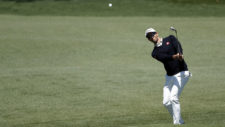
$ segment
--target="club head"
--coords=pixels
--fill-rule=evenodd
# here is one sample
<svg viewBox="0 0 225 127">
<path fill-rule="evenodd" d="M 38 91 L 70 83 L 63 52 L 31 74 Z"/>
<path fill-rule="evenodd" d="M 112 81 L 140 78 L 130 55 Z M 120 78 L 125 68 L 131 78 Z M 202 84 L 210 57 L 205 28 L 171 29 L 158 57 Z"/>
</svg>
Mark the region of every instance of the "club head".
<svg viewBox="0 0 225 127">
<path fill-rule="evenodd" d="M 176 32 L 177 30 L 172 26 L 171 25 L 170 30 L 171 30 Z"/>
</svg>

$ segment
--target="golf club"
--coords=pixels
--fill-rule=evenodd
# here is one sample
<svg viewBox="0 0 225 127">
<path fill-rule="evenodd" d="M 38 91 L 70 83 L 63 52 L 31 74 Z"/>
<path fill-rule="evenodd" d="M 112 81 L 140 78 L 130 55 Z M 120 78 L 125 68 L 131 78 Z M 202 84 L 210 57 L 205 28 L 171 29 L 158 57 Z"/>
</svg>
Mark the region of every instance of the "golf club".
<svg viewBox="0 0 225 127">
<path fill-rule="evenodd" d="M 177 41 L 178 39 L 177 30 L 172 26 L 171 25 L 170 30 L 171 30 L 175 32 L 176 34 L 176 35 Z M 182 54 L 180 48 L 179 40 L 178 43 L 178 53 L 181 54 Z"/>
<path fill-rule="evenodd" d="M 176 33 L 176 37 L 178 40 L 177 31 L 173 26 L 172 27 L 171 25 L 170 30 L 171 30 L 175 32 Z"/>
</svg>

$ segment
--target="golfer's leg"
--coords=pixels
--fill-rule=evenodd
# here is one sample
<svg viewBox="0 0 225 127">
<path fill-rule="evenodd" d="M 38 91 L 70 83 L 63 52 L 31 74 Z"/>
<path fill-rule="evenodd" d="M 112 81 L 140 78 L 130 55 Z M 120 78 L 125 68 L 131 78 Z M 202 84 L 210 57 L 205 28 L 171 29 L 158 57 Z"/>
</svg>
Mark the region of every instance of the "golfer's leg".
<svg viewBox="0 0 225 127">
<path fill-rule="evenodd" d="M 179 95 L 181 87 L 181 77 L 173 77 L 175 78 L 174 80 L 174 84 L 171 90 L 171 99 L 172 107 L 174 115 L 174 124 L 183 124 L 184 122 L 181 116 L 181 112 L 179 99 Z"/>
<path fill-rule="evenodd" d="M 191 76 L 189 71 L 183 71 L 185 72 L 180 72 L 182 73 L 178 76 L 175 76 L 174 85 L 172 88 L 171 93 L 171 102 L 173 107 L 174 117 L 174 124 L 183 124 L 184 122 L 181 116 L 181 110 L 180 105 L 179 98 L 182 92 L 184 87 L 188 81 L 190 76 Z"/>
<path fill-rule="evenodd" d="M 171 82 L 171 77 L 166 76 L 166 82 L 163 89 L 163 104 L 167 109 L 173 119 L 173 112 L 172 105 L 170 100 L 171 94 L 170 95 L 171 91 L 171 85 L 172 87 Z"/>
<path fill-rule="evenodd" d="M 187 83 L 191 75 L 192 74 L 188 71 L 180 72 L 182 73 L 181 76 L 181 80 L 180 78 L 181 82 L 179 91 L 178 96 L 180 96 L 181 92 L 182 92 L 184 87 Z"/>
</svg>

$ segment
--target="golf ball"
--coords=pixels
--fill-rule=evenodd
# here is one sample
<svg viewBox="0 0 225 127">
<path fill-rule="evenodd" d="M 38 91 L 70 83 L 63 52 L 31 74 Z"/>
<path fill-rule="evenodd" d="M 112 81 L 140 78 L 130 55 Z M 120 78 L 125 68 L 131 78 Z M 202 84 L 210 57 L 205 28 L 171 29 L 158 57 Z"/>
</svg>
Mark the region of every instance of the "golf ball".
<svg viewBox="0 0 225 127">
<path fill-rule="evenodd" d="M 108 6 L 111 7 L 112 7 L 112 3 L 109 3 Z"/>
</svg>

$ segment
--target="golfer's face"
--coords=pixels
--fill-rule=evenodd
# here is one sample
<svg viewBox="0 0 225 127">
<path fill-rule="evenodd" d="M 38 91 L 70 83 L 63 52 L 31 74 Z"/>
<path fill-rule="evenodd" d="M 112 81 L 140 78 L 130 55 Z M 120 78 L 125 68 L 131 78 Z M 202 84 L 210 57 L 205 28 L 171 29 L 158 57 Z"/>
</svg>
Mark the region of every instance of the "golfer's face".
<svg viewBox="0 0 225 127">
<path fill-rule="evenodd" d="M 152 38 L 148 38 L 148 40 L 154 43 L 157 43 L 158 39 L 158 33 L 156 33 Z"/>
</svg>

